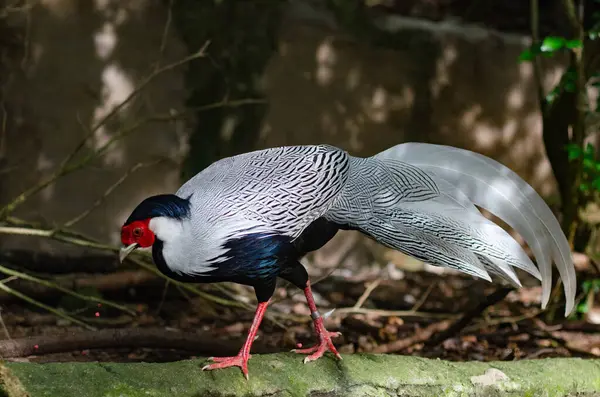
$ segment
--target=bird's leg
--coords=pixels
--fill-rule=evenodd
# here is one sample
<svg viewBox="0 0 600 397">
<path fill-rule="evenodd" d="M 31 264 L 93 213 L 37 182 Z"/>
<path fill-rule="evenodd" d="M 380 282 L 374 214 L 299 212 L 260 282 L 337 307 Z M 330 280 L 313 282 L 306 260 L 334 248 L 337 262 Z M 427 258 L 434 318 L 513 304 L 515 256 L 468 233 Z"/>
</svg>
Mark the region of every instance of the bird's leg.
<svg viewBox="0 0 600 397">
<path fill-rule="evenodd" d="M 213 357 L 209 358 L 215 363 L 204 366 L 201 370 L 209 370 L 225 368 L 233 366 L 239 366 L 247 380 L 249 378 L 248 371 L 248 360 L 251 356 L 250 352 L 253 341 L 254 341 L 261 322 L 266 311 L 269 301 L 264 302 L 259 302 L 255 314 L 252 324 L 248 332 L 247 338 L 238 355 L 231 357 Z"/>
<path fill-rule="evenodd" d="M 312 347 L 303 349 L 297 349 L 291 350 L 297 353 L 306 354 L 310 354 L 304 359 L 304 363 L 310 362 L 322 357 L 326 350 L 330 351 L 339 359 L 343 359 L 333 344 L 331 338 L 342 335 L 340 332 L 331 332 L 326 329 L 323 323 L 323 319 L 317 309 L 313 296 L 310 284 L 310 281 L 308 281 L 304 290 L 305 295 L 311 312 L 311 316 L 313 320 L 315 329 L 319 342 L 318 344 Z"/>
</svg>

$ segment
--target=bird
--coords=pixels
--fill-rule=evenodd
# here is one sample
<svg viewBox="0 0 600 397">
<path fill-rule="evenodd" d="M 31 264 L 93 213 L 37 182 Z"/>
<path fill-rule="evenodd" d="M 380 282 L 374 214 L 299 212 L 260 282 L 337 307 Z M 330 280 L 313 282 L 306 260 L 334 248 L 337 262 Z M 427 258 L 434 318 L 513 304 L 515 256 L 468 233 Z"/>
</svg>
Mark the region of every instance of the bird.
<svg viewBox="0 0 600 397">
<path fill-rule="evenodd" d="M 137 248 L 151 248 L 153 260 L 160 272 L 176 281 L 196 283 L 232 282 L 253 287 L 257 300 L 255 315 L 244 344 L 236 356 L 212 358 L 203 371 L 238 366 L 247 379 L 251 347 L 275 289 L 277 278 L 285 280 L 304 291 L 317 339 L 315 346 L 294 351 L 305 355 L 304 363 L 316 360 L 328 352 L 342 359 L 331 339 L 341 334 L 327 330 L 316 305 L 307 271 L 300 261 L 308 253 L 322 247 L 341 230 L 356 230 L 385 246 L 432 265 L 453 269 L 491 282 L 497 281 L 517 287 L 522 286 L 514 269 L 521 269 L 542 282 L 542 309 L 548 304 L 552 283 L 552 264 L 556 266 L 564 287 L 566 317 L 574 308 L 576 277 L 570 246 L 554 214 L 537 192 L 511 169 L 484 155 L 458 147 L 407 141 L 369 157 L 357 157 L 340 148 L 325 144 L 286 146 L 262 149 L 217 160 L 183 184 L 174 194 L 166 193 L 147 197 L 136 206 L 121 228 L 120 262 Z M 521 235 L 533 253 L 536 264 L 508 232 L 483 214 L 480 208 L 496 216 Z"/>
</svg>

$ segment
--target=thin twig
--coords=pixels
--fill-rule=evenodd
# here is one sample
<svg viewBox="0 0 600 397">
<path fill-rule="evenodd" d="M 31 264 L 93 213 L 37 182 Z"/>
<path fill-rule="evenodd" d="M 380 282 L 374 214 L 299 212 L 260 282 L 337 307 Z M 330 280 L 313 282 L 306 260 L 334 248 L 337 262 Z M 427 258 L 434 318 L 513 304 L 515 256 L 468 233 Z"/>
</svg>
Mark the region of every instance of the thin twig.
<svg viewBox="0 0 600 397">
<path fill-rule="evenodd" d="M 9 332 L 3 319 L 2 312 L 3 308 L 1 306 L 0 308 L 0 323 L 2 327 L 6 337 L 6 339 L 10 340 L 12 339 Z"/>
<path fill-rule="evenodd" d="M 12 281 L 19 279 L 20 278 L 16 276 L 12 276 L 10 277 L 5 278 L 1 280 L 0 279 L 0 283 L 5 284 L 6 284 Z"/>
<path fill-rule="evenodd" d="M 118 248 L 108 245 L 84 240 L 77 238 L 66 236 L 62 233 L 55 233 L 54 229 L 46 230 L 22 227 L 0 226 L 0 234 L 21 235 L 25 236 L 44 237 L 52 238 L 58 241 L 89 248 L 93 248 L 118 252 Z"/>
<path fill-rule="evenodd" d="M 12 212 L 32 195 L 42 190 L 63 176 L 86 165 L 92 160 L 102 154 L 120 137 L 124 136 L 143 125 L 147 121 L 135 123 L 133 128 L 127 128 L 116 134 L 96 152 L 91 155 L 87 156 L 81 161 L 74 165 L 70 165 L 72 160 L 91 137 L 109 120 L 120 111 L 128 104 L 158 76 L 163 73 L 171 70 L 196 59 L 204 57 L 207 48 L 210 42 L 208 40 L 203 47 L 198 51 L 180 60 L 164 66 L 157 69 L 147 77 L 122 101 L 96 123 L 95 125 L 61 164 L 61 166 L 46 180 L 26 190 L 6 205 L 0 211 L 0 219 L 2 219 Z"/>
<path fill-rule="evenodd" d="M 157 305 L 156 314 L 159 316 L 166 297 L 168 289 L 170 285 L 170 280 L 165 280 L 165 281 L 159 304 Z"/>
<path fill-rule="evenodd" d="M 521 321 L 534 318 L 544 312 L 540 309 L 537 309 L 522 315 L 506 317 L 488 319 L 480 321 L 473 325 L 465 328 L 465 332 L 472 332 L 479 329 L 483 327 L 496 325 L 503 324 L 515 324 Z"/>
<path fill-rule="evenodd" d="M 71 228 L 71 227 L 86 217 L 103 203 L 110 194 L 118 187 L 132 174 L 138 170 L 142 168 L 152 166 L 158 164 L 161 160 L 156 161 L 143 163 L 137 163 L 132 167 L 120 178 L 113 184 L 93 203 L 91 207 L 81 213 L 63 224 L 63 226 L 57 229 Z"/>
<path fill-rule="evenodd" d="M 439 313 L 421 312 L 410 310 L 388 310 L 372 309 L 348 307 L 337 309 L 330 316 L 349 314 L 364 314 L 383 317 L 410 317 L 433 318 L 457 318 L 459 315 L 447 313 Z"/>
<path fill-rule="evenodd" d="M 381 279 L 377 279 L 367 284 L 367 285 L 363 293 L 359 298 L 353 307 L 355 309 L 359 309 L 363 305 L 370 295 L 381 282 Z"/>
<path fill-rule="evenodd" d="M 414 311 L 418 311 L 425 302 L 429 296 L 434 286 L 437 285 L 437 282 L 433 282 L 435 283 L 431 283 L 425 292 L 421 297 L 415 304 L 412 309 Z"/>
<path fill-rule="evenodd" d="M 84 295 L 78 293 L 48 280 L 41 279 L 30 275 L 26 273 L 19 272 L 1 265 L 0 266 L 0 272 L 42 285 L 59 291 L 82 300 L 97 303 L 111 307 L 133 315 L 137 315 L 135 311 L 119 304 L 100 298 L 92 296 Z"/>
<path fill-rule="evenodd" d="M 169 4 L 167 10 L 167 19 L 164 26 L 159 51 L 159 56 L 155 68 L 158 69 L 159 67 L 165 52 L 168 35 L 172 23 L 173 9 L 175 0 L 169 0 Z"/>
<path fill-rule="evenodd" d="M 196 52 L 180 60 L 161 67 L 157 69 L 142 81 L 136 89 L 131 93 L 120 103 L 116 106 L 93 127 L 91 131 L 94 133 L 110 119 L 126 106 L 134 98 L 159 75 L 195 60 L 206 56 L 206 51 L 211 41 L 206 41 L 204 45 Z"/>
<path fill-rule="evenodd" d="M 39 307 L 44 309 L 57 316 L 75 324 L 77 324 L 89 330 L 95 330 L 95 328 L 63 312 L 45 304 L 34 299 L 11 288 L 7 286 L 3 283 L 0 283 L 0 289 L 21 299 L 31 304 Z"/>
<path fill-rule="evenodd" d="M 228 300 L 210 294 L 193 287 L 192 285 L 185 283 L 180 283 L 165 276 L 154 266 L 148 264 L 142 261 L 137 258 L 132 258 L 133 262 L 144 269 L 164 278 L 174 283 L 178 283 L 182 288 L 206 300 L 219 304 L 223 306 L 233 307 L 248 308 L 241 302 Z"/>
<path fill-rule="evenodd" d="M 97 158 L 105 154 L 111 146 L 137 130 L 146 124 L 152 122 L 166 122 L 178 119 L 188 114 L 192 111 L 199 112 L 221 107 L 235 107 L 250 104 L 266 103 L 260 99 L 243 99 L 229 102 L 223 101 L 193 108 L 183 111 L 170 113 L 146 118 L 136 122 L 128 127 L 124 128 L 117 132 L 102 146 L 76 163 L 70 165 L 66 163 L 46 179 L 37 185 L 31 187 L 23 192 L 6 205 L 0 211 L 0 220 L 4 219 L 20 205 L 25 202 L 28 198 L 54 183 L 60 178 L 83 168 Z"/>
</svg>

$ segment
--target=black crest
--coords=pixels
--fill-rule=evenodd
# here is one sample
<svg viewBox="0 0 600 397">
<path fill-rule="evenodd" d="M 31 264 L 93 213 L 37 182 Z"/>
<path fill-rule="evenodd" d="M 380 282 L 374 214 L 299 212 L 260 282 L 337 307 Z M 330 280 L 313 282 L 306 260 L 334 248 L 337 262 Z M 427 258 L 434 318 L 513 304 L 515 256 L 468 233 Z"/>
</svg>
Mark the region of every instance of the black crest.
<svg viewBox="0 0 600 397">
<path fill-rule="evenodd" d="M 185 199 L 173 194 L 162 194 L 148 197 L 137 206 L 126 221 L 125 225 L 129 224 L 135 221 L 151 218 L 160 217 L 166 217 L 178 219 L 183 219 L 189 217 L 190 213 L 190 203 L 189 198 Z"/>
</svg>

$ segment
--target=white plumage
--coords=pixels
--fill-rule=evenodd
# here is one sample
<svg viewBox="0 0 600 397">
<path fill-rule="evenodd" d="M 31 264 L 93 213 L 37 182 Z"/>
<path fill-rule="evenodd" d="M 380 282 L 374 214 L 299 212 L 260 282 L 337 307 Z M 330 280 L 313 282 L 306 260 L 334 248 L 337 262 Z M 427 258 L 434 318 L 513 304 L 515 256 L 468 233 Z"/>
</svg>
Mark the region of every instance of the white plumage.
<svg viewBox="0 0 600 397">
<path fill-rule="evenodd" d="M 338 225 L 357 229 L 383 244 L 434 265 L 452 268 L 489 280 L 491 273 L 519 287 L 520 283 L 513 268 L 523 269 L 542 281 L 544 308 L 548 301 L 552 279 L 551 264 L 555 263 L 564 282 L 567 314 L 574 308 L 575 274 L 569 246 L 557 220 L 541 197 L 524 181 L 508 168 L 485 156 L 453 147 L 407 142 L 368 158 L 353 157 L 340 149 L 328 145 L 283 147 L 252 152 L 217 161 L 183 185 L 176 194 L 190 200 L 192 215 L 175 238 L 164 237 L 164 257 L 172 270 L 179 273 L 200 274 L 212 269 L 228 255 L 227 241 L 252 234 L 282 235 L 294 240 L 314 221 L 321 218 Z M 534 253 L 537 267 L 508 233 L 482 215 L 476 205 L 493 213 L 521 234 Z M 183 249 L 188 260 L 180 257 Z"/>
</svg>

